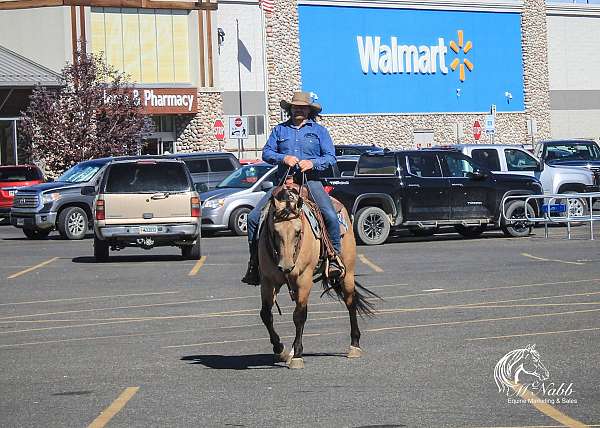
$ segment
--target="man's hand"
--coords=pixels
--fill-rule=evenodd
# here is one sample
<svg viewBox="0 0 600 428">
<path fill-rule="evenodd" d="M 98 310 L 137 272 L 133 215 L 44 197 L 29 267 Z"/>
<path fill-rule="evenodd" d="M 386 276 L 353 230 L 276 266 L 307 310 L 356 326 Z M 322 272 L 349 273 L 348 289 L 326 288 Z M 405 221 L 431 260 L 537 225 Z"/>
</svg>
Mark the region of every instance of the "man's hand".
<svg viewBox="0 0 600 428">
<path fill-rule="evenodd" d="M 300 161 L 298 165 L 299 165 L 301 172 L 304 172 L 313 168 L 313 162 L 309 160 L 303 160 L 301 161 Z"/>
<path fill-rule="evenodd" d="M 290 167 L 294 167 L 297 163 L 298 165 L 299 160 L 296 156 L 288 155 L 284 157 L 283 162 L 286 165 Z"/>
</svg>

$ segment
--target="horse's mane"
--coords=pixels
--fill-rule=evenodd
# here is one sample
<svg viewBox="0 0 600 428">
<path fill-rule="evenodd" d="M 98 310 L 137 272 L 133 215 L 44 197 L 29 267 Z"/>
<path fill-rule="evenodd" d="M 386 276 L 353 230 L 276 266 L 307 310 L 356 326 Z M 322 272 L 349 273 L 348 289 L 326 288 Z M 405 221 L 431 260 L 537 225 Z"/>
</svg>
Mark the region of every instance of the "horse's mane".
<svg viewBox="0 0 600 428">
<path fill-rule="evenodd" d="M 506 354 L 503 358 L 499 360 L 495 367 L 494 372 L 495 381 L 500 392 L 510 389 L 513 385 L 513 378 L 512 378 L 514 366 L 516 365 L 525 358 L 527 354 L 531 353 L 535 356 L 539 357 L 539 353 L 534 349 L 535 345 L 528 345 L 526 348 L 518 349 L 512 351 Z"/>
</svg>

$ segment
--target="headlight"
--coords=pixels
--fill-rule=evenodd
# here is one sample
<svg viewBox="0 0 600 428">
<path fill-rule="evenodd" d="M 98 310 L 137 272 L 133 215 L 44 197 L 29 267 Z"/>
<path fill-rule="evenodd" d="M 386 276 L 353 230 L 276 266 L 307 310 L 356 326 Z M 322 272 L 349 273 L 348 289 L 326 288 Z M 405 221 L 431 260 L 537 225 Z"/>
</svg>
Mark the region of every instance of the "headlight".
<svg viewBox="0 0 600 428">
<path fill-rule="evenodd" d="M 209 199 L 211 200 L 207 200 L 204 204 L 204 208 L 216 208 L 223 207 L 225 202 L 225 200 L 223 199 Z"/>
<path fill-rule="evenodd" d="M 52 192 L 54 193 L 46 193 L 42 194 L 42 202 L 43 204 L 47 204 L 57 200 L 61 198 L 61 197 L 60 193 L 56 192 Z"/>
</svg>

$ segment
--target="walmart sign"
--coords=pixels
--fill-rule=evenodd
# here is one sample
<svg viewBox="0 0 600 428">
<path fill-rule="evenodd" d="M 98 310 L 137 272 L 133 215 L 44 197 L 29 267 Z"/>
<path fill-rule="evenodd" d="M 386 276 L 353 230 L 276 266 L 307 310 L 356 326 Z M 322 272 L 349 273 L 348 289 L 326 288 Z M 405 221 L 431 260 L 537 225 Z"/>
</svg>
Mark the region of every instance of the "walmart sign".
<svg viewBox="0 0 600 428">
<path fill-rule="evenodd" d="M 524 111 L 520 19 L 518 13 L 466 12 L 392 9 L 316 6 L 299 6 L 302 89 L 317 93 L 325 114 L 383 113 L 481 112 L 488 110 L 491 104 L 496 104 L 498 111 Z M 513 95 L 511 99 L 506 98 L 507 91 Z"/>
</svg>

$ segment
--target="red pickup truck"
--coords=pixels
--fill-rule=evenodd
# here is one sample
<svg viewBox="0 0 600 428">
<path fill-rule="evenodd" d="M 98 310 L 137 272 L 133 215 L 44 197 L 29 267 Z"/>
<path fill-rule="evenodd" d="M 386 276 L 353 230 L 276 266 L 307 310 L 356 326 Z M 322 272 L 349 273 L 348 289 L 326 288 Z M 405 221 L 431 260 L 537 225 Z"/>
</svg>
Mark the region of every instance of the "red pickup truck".
<svg viewBox="0 0 600 428">
<path fill-rule="evenodd" d="M 0 166 L 0 219 L 9 217 L 10 211 L 17 188 L 22 187 L 29 186 L 41 183 L 46 181 L 42 172 L 36 165 L 12 165 L 8 166 Z"/>
</svg>

